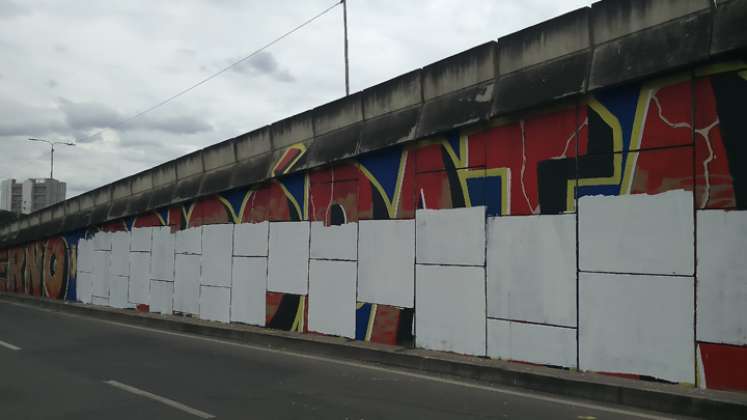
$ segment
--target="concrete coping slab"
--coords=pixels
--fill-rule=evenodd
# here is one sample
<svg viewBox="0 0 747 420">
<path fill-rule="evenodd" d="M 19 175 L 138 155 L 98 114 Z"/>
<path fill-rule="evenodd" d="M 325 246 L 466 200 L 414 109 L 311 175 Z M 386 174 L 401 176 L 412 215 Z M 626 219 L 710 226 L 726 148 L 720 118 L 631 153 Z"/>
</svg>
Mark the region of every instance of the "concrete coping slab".
<svg viewBox="0 0 747 420">
<path fill-rule="evenodd" d="M 282 148 L 301 142 L 308 140 L 314 137 L 313 117 L 313 110 L 307 111 L 279 121 L 270 126 L 272 146 L 274 150 Z"/>
<path fill-rule="evenodd" d="M 422 102 L 422 95 L 421 70 L 417 69 L 381 83 L 364 90 L 362 101 L 363 118 L 367 120 L 389 113 L 423 103 Z"/>
<path fill-rule="evenodd" d="M 422 69 L 422 76 L 423 96 L 425 101 L 481 83 L 495 78 L 497 74 L 497 42 L 490 41 L 431 64 Z"/>
</svg>

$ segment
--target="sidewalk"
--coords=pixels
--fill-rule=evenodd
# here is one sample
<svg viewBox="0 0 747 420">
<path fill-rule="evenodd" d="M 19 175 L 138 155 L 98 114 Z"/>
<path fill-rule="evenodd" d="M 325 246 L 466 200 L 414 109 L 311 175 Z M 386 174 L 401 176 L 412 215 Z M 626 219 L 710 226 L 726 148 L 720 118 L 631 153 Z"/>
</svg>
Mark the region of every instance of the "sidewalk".
<svg viewBox="0 0 747 420">
<path fill-rule="evenodd" d="M 367 343 L 336 337 L 293 333 L 237 324 L 227 324 L 205 321 L 192 318 L 145 313 L 4 293 L 0 293 L 0 300 L 37 306 L 49 309 L 163 330 L 201 335 L 293 352 L 339 358 L 433 374 L 473 380 L 495 385 L 517 387 L 540 392 L 686 416 L 723 419 L 747 419 L 747 394 L 705 390 L 677 385 L 650 382 L 558 369 L 417 349 Z"/>
</svg>

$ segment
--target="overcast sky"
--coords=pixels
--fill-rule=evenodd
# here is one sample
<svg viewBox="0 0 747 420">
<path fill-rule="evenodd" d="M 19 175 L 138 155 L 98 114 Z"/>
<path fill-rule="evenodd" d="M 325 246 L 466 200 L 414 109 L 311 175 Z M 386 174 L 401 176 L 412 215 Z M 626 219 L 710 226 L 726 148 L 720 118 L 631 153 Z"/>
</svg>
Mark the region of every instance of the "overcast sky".
<svg viewBox="0 0 747 420">
<path fill-rule="evenodd" d="M 200 148 L 314 107 L 344 95 L 342 11 L 341 6 L 270 49 L 160 109 L 120 127 L 119 121 L 146 109 L 251 52 L 331 5 L 335 0 L 129 0 L 125 1 L 49 0 L 0 0 L 0 179 L 49 176 L 49 146 L 25 141 L 28 136 L 79 141 L 77 147 L 58 146 L 55 155 L 55 177 L 68 183 L 68 198 Z M 352 93 L 463 50 L 591 3 L 579 0 L 418 0 L 348 0 L 351 82 Z M 103 130 L 103 135 L 89 137 Z"/>
</svg>

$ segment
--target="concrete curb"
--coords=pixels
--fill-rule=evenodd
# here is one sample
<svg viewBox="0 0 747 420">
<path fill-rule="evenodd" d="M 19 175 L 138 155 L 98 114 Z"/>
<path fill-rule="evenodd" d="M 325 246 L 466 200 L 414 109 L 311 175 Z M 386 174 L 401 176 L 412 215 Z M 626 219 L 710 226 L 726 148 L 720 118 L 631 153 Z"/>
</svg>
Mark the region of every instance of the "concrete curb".
<svg viewBox="0 0 747 420">
<path fill-rule="evenodd" d="M 385 346 L 333 337 L 292 333 L 234 324 L 222 324 L 182 317 L 140 313 L 129 310 L 121 310 L 0 292 L 0 300 L 15 302 L 106 320 L 138 325 L 151 328 L 217 338 L 265 347 L 305 354 L 338 358 L 489 383 L 495 385 L 516 387 L 539 392 L 685 416 L 720 419 L 742 419 L 747 417 L 747 395 L 743 394 L 687 388 L 676 385 L 654 383 L 558 369 L 393 346 Z"/>
</svg>

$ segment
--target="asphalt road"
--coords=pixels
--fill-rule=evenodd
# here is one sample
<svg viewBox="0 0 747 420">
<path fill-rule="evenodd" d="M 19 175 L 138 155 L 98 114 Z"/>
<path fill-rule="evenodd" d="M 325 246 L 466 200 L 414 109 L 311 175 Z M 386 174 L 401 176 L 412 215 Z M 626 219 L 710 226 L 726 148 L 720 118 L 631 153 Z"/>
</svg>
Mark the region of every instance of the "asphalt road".
<svg viewBox="0 0 747 420">
<path fill-rule="evenodd" d="M 672 418 L 667 416 L 557 397 L 515 389 L 489 387 L 481 384 L 320 357 L 312 357 L 216 340 L 119 324 L 0 301 L 0 419 L 193 419 L 207 418 L 230 419 L 473 419 L 637 419 Z"/>
</svg>

